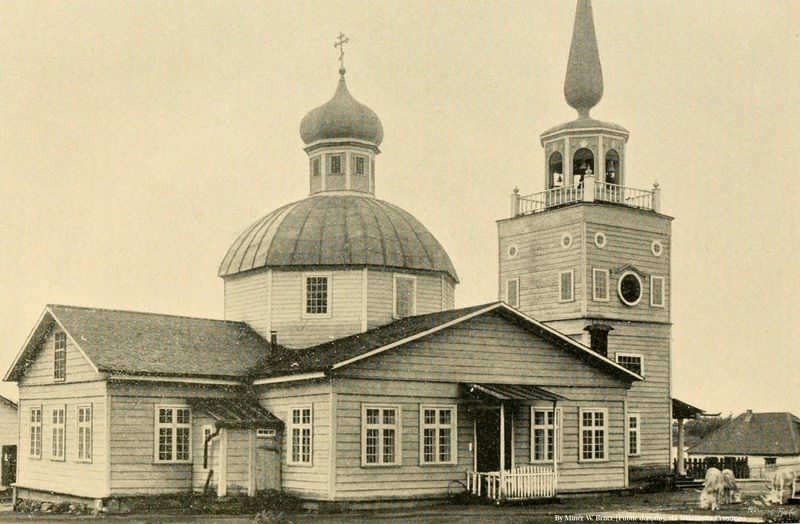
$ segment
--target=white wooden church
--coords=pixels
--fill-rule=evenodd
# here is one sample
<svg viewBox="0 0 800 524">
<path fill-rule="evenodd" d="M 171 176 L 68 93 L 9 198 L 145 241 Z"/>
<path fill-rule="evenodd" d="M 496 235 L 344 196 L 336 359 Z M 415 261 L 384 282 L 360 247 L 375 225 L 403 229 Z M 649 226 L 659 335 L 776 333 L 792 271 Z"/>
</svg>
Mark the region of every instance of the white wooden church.
<svg viewBox="0 0 800 524">
<path fill-rule="evenodd" d="M 454 310 L 458 274 L 444 248 L 412 214 L 375 197 L 383 129 L 377 114 L 349 94 L 343 67 L 333 99 L 305 115 L 299 129 L 308 156 L 309 196 L 268 213 L 243 231 L 223 258 L 218 272 L 224 283 L 225 320 L 218 320 L 58 305 L 47 305 L 4 379 L 19 383 L 19 453 L 16 497 L 81 499 L 101 506 L 113 499 L 174 493 L 253 494 L 272 488 L 310 500 L 339 502 L 440 497 L 457 481 L 477 495 L 499 499 L 543 498 L 566 492 L 623 489 L 641 474 L 668 471 L 670 456 L 670 217 L 661 213 L 659 189 L 639 190 L 626 186 L 627 129 L 588 116 L 604 92 L 590 0 L 578 0 L 565 85 L 566 101 L 578 111 L 578 118 L 540 134 L 545 156 L 541 192 L 526 196 L 513 193 L 511 215 L 498 221 L 500 267 L 498 301 Z"/>
</svg>

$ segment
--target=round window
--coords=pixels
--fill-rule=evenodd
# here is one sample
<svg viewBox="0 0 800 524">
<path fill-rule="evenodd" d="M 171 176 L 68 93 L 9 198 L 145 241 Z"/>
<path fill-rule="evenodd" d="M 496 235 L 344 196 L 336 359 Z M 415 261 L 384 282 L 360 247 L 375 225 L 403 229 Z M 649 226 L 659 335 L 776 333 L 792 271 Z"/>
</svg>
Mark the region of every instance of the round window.
<svg viewBox="0 0 800 524">
<path fill-rule="evenodd" d="M 597 232 L 594 237 L 594 241 L 596 246 L 599 248 L 604 248 L 606 244 L 607 238 L 606 240 L 606 235 L 602 232 Z"/>
<path fill-rule="evenodd" d="M 509 258 L 513 258 L 512 259 L 516 257 L 518 253 L 518 249 L 517 246 L 512 244 L 507 249 L 507 253 Z"/>
<path fill-rule="evenodd" d="M 618 281 L 618 293 L 622 302 L 629 306 L 634 306 L 639 303 L 642 297 L 642 284 L 641 280 L 637 274 L 632 272 L 625 272 Z"/>
<path fill-rule="evenodd" d="M 658 240 L 654 240 L 651 244 L 651 250 L 654 256 L 659 257 L 662 255 L 663 251 L 663 247 L 662 243 Z"/>
<path fill-rule="evenodd" d="M 573 241 L 573 240 L 572 236 L 568 233 L 564 233 L 561 238 L 561 246 L 564 248 L 568 248 L 572 245 Z"/>
</svg>

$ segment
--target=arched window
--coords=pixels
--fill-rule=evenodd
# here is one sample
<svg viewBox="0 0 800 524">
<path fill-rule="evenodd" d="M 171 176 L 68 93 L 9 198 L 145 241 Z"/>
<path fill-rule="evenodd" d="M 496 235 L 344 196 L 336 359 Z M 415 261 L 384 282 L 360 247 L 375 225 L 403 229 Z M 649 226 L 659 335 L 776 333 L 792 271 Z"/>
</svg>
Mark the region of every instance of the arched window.
<svg viewBox="0 0 800 524">
<path fill-rule="evenodd" d="M 573 184 L 580 186 L 582 186 L 583 179 L 583 175 L 595 173 L 594 156 L 591 150 L 587 148 L 581 148 L 574 153 L 573 160 Z"/>
<path fill-rule="evenodd" d="M 550 155 L 549 159 L 548 176 L 548 188 L 560 187 L 564 186 L 563 158 L 560 152 L 556 151 Z"/>
<path fill-rule="evenodd" d="M 605 163 L 605 182 L 613 184 L 620 184 L 620 175 L 619 170 L 620 168 L 619 155 L 615 149 L 609 149 L 606 154 Z"/>
</svg>

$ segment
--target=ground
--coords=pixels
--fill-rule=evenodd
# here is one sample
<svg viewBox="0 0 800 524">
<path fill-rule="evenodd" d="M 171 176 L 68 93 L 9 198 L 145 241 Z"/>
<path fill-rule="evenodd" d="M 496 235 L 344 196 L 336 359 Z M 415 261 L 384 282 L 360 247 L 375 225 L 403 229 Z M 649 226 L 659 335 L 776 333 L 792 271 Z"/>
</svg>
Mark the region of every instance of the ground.
<svg viewBox="0 0 800 524">
<path fill-rule="evenodd" d="M 613 515 L 619 516 L 621 512 L 642 514 L 651 520 L 684 520 L 687 516 L 708 520 L 727 520 L 732 517 L 747 518 L 739 521 L 759 522 L 768 513 L 774 517 L 781 512 L 789 517 L 782 522 L 800 522 L 800 506 L 785 506 L 773 507 L 766 510 L 753 506 L 751 497 L 747 496 L 741 505 L 723 505 L 721 511 L 697 510 L 697 493 L 693 491 L 646 494 L 611 495 L 587 497 L 565 498 L 556 503 L 529 505 L 511 505 L 499 507 L 487 504 L 446 505 L 410 510 L 395 510 L 340 514 L 316 514 L 296 513 L 287 515 L 288 521 L 297 524 L 325 524 L 381 522 L 418 524 L 459 523 L 469 524 L 488 523 L 514 523 L 614 521 Z M 195 515 L 183 515 L 178 511 L 98 517 L 104 521 L 117 522 L 211 522 L 234 523 L 254 522 L 253 516 Z M 14 522 L 32 522 L 31 516 L 10 511 L 10 506 L 0 507 L 0 520 Z M 33 521 L 48 521 L 83 520 L 88 518 L 35 514 Z"/>
</svg>

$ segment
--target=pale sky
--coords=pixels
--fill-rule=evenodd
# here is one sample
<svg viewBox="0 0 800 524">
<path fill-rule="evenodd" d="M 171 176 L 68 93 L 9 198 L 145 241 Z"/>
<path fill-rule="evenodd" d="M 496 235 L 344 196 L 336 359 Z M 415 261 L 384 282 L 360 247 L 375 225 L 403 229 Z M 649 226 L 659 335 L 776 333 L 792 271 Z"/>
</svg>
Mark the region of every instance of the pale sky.
<svg viewBox="0 0 800 524">
<path fill-rule="evenodd" d="M 6 371 L 47 302 L 222 318 L 222 282 L 215 273 L 228 247 L 247 225 L 278 206 L 307 196 L 307 161 L 297 129 L 304 113 L 332 97 L 337 81 L 337 54 L 332 45 L 340 30 L 350 35 L 345 60 L 350 93 L 378 113 L 386 134 L 377 163 L 377 196 L 405 208 L 423 222 L 447 249 L 463 281 L 457 289 L 457 307 L 496 300 L 497 219 L 507 217 L 511 190 L 516 185 L 525 194 L 542 190 L 544 160 L 538 134 L 577 115 L 563 100 L 563 84 L 575 5 L 573 1 L 301 2 L 0 1 L 0 342 L 0 368 Z M 657 179 L 663 190 L 663 211 L 674 217 L 672 263 L 673 395 L 710 411 L 791 411 L 800 416 L 800 326 L 797 303 L 800 292 L 798 232 L 800 130 L 800 1 L 773 1 L 594 0 L 593 5 L 606 91 L 592 116 L 628 127 L 627 184 L 648 190 Z M 4 383 L 0 392 L 16 399 L 16 386 Z"/>
</svg>

